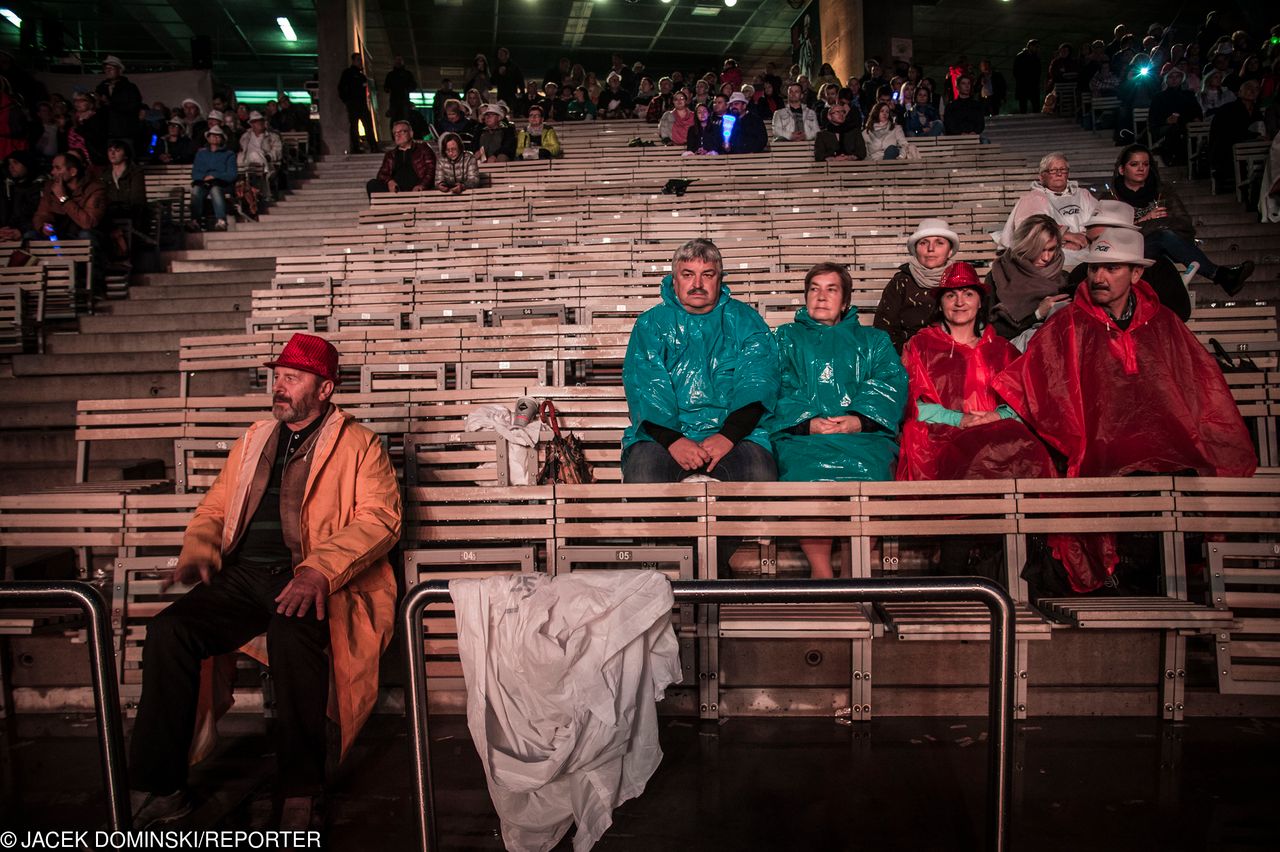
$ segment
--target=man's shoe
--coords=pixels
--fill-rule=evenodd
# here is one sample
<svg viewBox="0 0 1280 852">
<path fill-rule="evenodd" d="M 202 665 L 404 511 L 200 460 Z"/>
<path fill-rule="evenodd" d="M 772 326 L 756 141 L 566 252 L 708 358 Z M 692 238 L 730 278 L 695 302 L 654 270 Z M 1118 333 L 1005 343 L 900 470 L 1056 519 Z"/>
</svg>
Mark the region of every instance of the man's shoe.
<svg viewBox="0 0 1280 852">
<path fill-rule="evenodd" d="M 1255 269 L 1255 264 L 1249 259 L 1238 265 L 1227 267 L 1219 267 L 1214 277 L 1215 283 L 1222 287 L 1228 296 L 1235 296 L 1242 288 Z"/>
<path fill-rule="evenodd" d="M 132 829 L 139 830 L 176 821 L 189 815 L 195 809 L 186 790 L 180 789 L 170 794 L 164 795 L 135 790 L 130 791 L 131 809 L 133 816 Z"/>
<path fill-rule="evenodd" d="M 285 797 L 282 804 L 279 826 L 280 831 L 306 831 L 319 829 L 321 821 L 321 816 L 318 798 L 310 796 Z"/>
<path fill-rule="evenodd" d="M 227 231 L 228 227 L 226 219 L 218 219 L 213 228 L 217 231 Z"/>
</svg>

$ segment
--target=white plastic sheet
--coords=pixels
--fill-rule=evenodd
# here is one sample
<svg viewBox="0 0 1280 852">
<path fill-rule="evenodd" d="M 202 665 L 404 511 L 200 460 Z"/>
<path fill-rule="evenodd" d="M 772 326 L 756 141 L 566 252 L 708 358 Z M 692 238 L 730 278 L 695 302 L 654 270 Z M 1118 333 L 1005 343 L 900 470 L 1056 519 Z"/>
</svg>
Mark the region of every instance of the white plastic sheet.
<svg viewBox="0 0 1280 852">
<path fill-rule="evenodd" d="M 552 578 L 543 574 L 502 575 L 480 580 L 455 580 L 449 583 L 457 614 L 460 653 L 467 690 L 468 726 L 485 768 L 490 794 L 501 821 L 504 845 L 513 852 L 540 852 L 551 849 L 575 822 L 574 852 L 589 850 L 611 825 L 613 808 L 640 794 L 661 760 L 655 702 L 681 677 L 677 640 L 669 622 L 674 598 L 665 575 L 653 570 L 584 571 Z"/>
<path fill-rule="evenodd" d="M 480 405 L 466 417 L 466 431 L 494 431 L 507 441 L 507 460 L 509 485 L 535 485 L 538 472 L 537 455 L 537 445 L 542 427 L 541 421 L 534 420 L 524 425 L 515 425 L 513 412 L 503 405 Z"/>
</svg>

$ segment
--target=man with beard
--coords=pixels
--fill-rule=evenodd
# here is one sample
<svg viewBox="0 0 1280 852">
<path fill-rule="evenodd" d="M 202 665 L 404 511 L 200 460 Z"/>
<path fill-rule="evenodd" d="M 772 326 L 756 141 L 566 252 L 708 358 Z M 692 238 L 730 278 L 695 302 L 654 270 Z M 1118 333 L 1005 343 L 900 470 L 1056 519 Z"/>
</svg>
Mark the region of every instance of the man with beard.
<svg viewBox="0 0 1280 852">
<path fill-rule="evenodd" d="M 132 822 L 136 830 L 181 819 L 194 808 L 186 789 L 189 752 L 198 760 L 208 744 L 191 742 L 217 700 L 201 694 L 203 661 L 232 652 L 264 633 L 279 708 L 274 739 L 282 801 L 281 830 L 318 828 L 318 799 L 325 786 L 327 708 L 334 707 L 344 755 L 377 701 L 378 659 L 391 638 L 396 594 L 393 571 L 386 555 L 400 536 L 401 502 L 395 474 L 380 438 L 330 402 L 338 376 L 338 354 L 333 345 L 315 335 L 295 334 L 273 362 L 272 419 L 256 422 L 232 448 L 224 468 L 188 524 L 179 561 L 165 585 L 192 584 L 192 590 L 148 622 L 143 658 L 143 690 L 130 752 Z"/>
</svg>

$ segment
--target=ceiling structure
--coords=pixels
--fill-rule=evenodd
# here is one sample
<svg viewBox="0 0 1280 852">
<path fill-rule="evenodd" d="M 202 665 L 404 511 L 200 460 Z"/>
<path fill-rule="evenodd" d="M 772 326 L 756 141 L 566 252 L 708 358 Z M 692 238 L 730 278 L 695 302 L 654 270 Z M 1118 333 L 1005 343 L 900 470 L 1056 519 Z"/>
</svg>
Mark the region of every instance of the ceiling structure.
<svg viewBox="0 0 1280 852">
<path fill-rule="evenodd" d="M 733 8 L 715 0 L 474 0 L 366 0 L 366 47 L 375 75 L 390 66 L 390 56 L 403 55 L 424 87 L 432 86 L 442 73 L 454 75 L 479 52 L 492 58 L 496 46 L 509 46 L 517 63 L 531 76 L 539 75 L 562 54 L 591 68 L 607 68 L 611 52 L 621 53 L 628 64 L 640 59 L 656 69 L 678 61 L 688 65 L 717 64 L 724 56 L 785 58 L 790 52 L 789 27 L 799 13 L 785 0 L 737 0 Z M 297 86 L 316 72 L 316 0 L 283 0 L 267 5 L 251 0 L 0 0 L 22 19 L 44 46 L 58 43 L 96 70 L 107 53 L 120 56 L 129 67 L 145 71 L 192 67 L 192 38 L 207 35 L 217 78 L 235 86 Z M 0 19 L 0 47 L 16 48 L 19 42 L 19 29 Z M 287 42 L 276 22 L 277 16 L 287 16 L 298 39 Z"/>
</svg>

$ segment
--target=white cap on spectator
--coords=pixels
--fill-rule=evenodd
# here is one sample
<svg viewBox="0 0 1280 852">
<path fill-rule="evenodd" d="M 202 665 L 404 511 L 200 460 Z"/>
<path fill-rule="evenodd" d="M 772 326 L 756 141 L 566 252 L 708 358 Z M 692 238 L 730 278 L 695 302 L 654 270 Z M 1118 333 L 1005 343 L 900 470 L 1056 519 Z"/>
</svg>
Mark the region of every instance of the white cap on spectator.
<svg viewBox="0 0 1280 852">
<path fill-rule="evenodd" d="M 211 109 L 205 118 L 211 120 L 216 120 L 220 122 L 224 121 L 224 113 L 215 109 Z"/>
<path fill-rule="evenodd" d="M 250 112 L 248 120 L 251 122 L 261 120 L 265 120 L 265 117 L 259 112 L 255 110 Z"/>
<path fill-rule="evenodd" d="M 733 92 L 728 99 L 728 104 L 739 103 L 750 103 L 748 98 L 743 92 Z"/>
<path fill-rule="evenodd" d="M 197 101 L 191 98 L 186 98 L 181 101 L 181 106 L 185 107 L 185 105 L 190 104 L 196 106 L 198 111 L 203 111 L 202 105 Z"/>
<path fill-rule="evenodd" d="M 186 123 L 180 119 L 176 118 L 170 118 L 167 123 L 169 125 L 175 125 L 181 127 L 185 129 Z"/>
<path fill-rule="evenodd" d="M 1135 212 L 1132 206 L 1124 202 L 1116 200 L 1101 200 L 1098 207 L 1088 221 L 1084 225 L 1085 229 L 1101 226 L 1112 228 L 1123 228 L 1133 230 L 1141 230 L 1138 226 L 1134 224 Z"/>
<path fill-rule="evenodd" d="M 1147 267 L 1155 262 L 1144 257 L 1144 238 L 1139 230 L 1126 228 L 1107 228 L 1090 246 L 1083 258 L 1084 264 L 1128 264 Z"/>
<path fill-rule="evenodd" d="M 492 113 L 497 115 L 502 118 L 505 114 L 502 108 L 495 104 L 485 104 L 480 111 L 481 116 Z"/>
<path fill-rule="evenodd" d="M 214 135 L 221 137 L 225 139 L 226 134 L 221 127 L 212 127 L 205 132 L 205 136 L 208 137 Z"/>
<path fill-rule="evenodd" d="M 916 244 L 923 238 L 935 236 L 946 238 L 951 244 L 954 252 L 959 250 L 959 238 L 946 221 L 939 218 L 927 218 L 922 220 L 914 233 L 909 236 L 907 243 L 908 253 L 915 254 Z"/>
<path fill-rule="evenodd" d="M 103 61 L 103 66 L 113 65 L 119 68 L 123 74 L 125 67 L 122 61 L 117 57 L 113 55 L 108 55 Z"/>
</svg>

